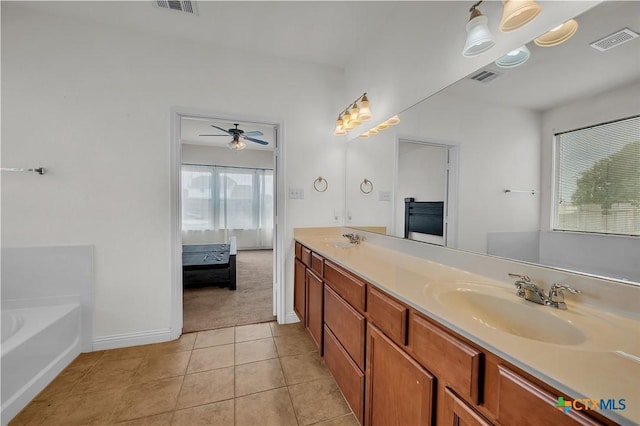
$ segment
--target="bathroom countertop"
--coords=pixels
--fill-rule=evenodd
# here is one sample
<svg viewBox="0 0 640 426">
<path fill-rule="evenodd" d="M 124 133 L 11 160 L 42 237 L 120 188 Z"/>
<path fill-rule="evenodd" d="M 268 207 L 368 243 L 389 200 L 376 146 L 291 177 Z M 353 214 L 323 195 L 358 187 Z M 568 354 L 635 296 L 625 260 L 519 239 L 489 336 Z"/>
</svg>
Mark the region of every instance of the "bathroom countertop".
<svg viewBox="0 0 640 426">
<path fill-rule="evenodd" d="M 625 410 L 598 410 L 603 415 L 622 424 L 640 424 L 640 322 L 635 318 L 598 309 L 587 305 L 574 303 L 567 297 L 568 310 L 564 311 L 533 303 L 517 297 L 512 283 L 503 282 L 422 258 L 413 256 L 367 242 L 351 248 L 338 247 L 333 242 L 340 239 L 339 229 L 326 228 L 300 232 L 296 229 L 295 239 L 332 262 L 356 274 L 424 314 L 570 396 L 576 398 L 625 400 Z M 452 289 L 475 285 L 518 309 L 541 309 L 563 322 L 586 330 L 584 342 L 564 344 L 549 343 L 504 332 L 464 314 L 464 309 L 452 309 L 451 305 L 445 306 L 439 301 L 438 292 L 449 285 Z"/>
</svg>

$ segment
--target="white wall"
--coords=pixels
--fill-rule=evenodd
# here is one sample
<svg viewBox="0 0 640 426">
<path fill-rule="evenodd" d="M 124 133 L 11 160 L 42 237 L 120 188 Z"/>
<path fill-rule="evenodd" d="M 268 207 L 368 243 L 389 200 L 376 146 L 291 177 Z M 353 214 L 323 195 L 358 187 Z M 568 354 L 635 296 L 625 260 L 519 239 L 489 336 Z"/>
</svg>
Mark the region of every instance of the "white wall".
<svg viewBox="0 0 640 426">
<path fill-rule="evenodd" d="M 292 307 L 292 242 L 294 226 L 333 224 L 333 211 L 343 206 L 344 148 L 332 135 L 335 112 L 332 107 L 343 83 L 342 70 L 301 63 L 218 50 L 211 46 L 85 23 L 72 18 L 42 15 L 17 3 L 2 2 L 2 167 L 46 167 L 49 172 L 43 176 L 28 174 L 2 174 L 2 246 L 95 245 L 95 298 L 94 337 L 108 340 L 108 336 L 164 331 L 170 327 L 171 276 L 170 125 L 172 107 L 183 107 L 227 116 L 235 114 L 283 123 L 287 186 L 305 188 L 305 200 L 286 200 L 286 226 L 283 233 L 286 251 L 287 308 Z M 319 174 L 330 181 L 329 191 L 314 195 L 311 184 Z"/>
<path fill-rule="evenodd" d="M 545 112 L 542 117 L 543 138 L 542 151 L 542 166 L 541 185 L 543 189 L 543 196 L 541 206 L 541 225 L 540 260 L 545 264 L 594 273 L 607 276 L 624 278 L 640 282 L 637 262 L 640 251 L 640 238 L 590 235 L 577 235 L 573 233 L 549 232 L 552 228 L 551 218 L 553 200 L 554 146 L 555 141 L 554 134 L 640 114 L 640 82 L 617 90 L 575 102 Z"/>
</svg>

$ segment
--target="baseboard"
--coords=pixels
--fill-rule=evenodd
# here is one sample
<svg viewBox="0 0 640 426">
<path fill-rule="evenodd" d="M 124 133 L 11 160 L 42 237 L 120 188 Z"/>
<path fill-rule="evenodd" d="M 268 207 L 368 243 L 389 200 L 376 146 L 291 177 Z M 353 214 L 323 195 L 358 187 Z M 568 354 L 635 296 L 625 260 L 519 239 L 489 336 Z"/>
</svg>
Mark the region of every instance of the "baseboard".
<svg viewBox="0 0 640 426">
<path fill-rule="evenodd" d="M 292 311 L 285 314 L 285 324 L 295 323 L 300 322 L 300 320 L 296 314 Z"/>
<path fill-rule="evenodd" d="M 158 330 L 152 330 L 141 332 L 127 333 L 116 335 L 106 336 L 95 338 L 93 341 L 93 351 L 113 349 L 125 347 L 156 343 L 166 342 L 171 340 L 171 329 L 160 329 Z"/>
</svg>

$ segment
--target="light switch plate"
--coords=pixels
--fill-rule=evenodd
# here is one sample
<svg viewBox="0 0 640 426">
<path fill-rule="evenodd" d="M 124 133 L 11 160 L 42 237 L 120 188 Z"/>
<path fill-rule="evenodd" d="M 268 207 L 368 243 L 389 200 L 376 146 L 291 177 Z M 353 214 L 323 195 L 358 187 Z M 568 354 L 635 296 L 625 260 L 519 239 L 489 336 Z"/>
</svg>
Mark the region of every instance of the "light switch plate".
<svg viewBox="0 0 640 426">
<path fill-rule="evenodd" d="M 391 201 L 391 191 L 379 191 L 379 201 Z"/>
<path fill-rule="evenodd" d="M 304 199 L 304 189 L 300 188 L 290 188 L 289 191 L 289 199 Z"/>
</svg>

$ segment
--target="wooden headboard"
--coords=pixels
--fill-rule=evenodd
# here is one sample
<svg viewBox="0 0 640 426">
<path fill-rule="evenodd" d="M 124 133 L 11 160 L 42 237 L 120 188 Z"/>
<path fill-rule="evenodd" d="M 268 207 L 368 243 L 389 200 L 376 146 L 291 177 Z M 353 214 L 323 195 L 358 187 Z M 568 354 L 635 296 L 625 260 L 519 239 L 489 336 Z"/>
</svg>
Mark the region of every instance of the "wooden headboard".
<svg viewBox="0 0 640 426">
<path fill-rule="evenodd" d="M 405 217 L 404 238 L 408 238 L 410 232 L 415 232 L 425 234 L 443 236 L 444 201 L 430 202 L 416 202 L 414 198 L 405 198 Z"/>
</svg>

